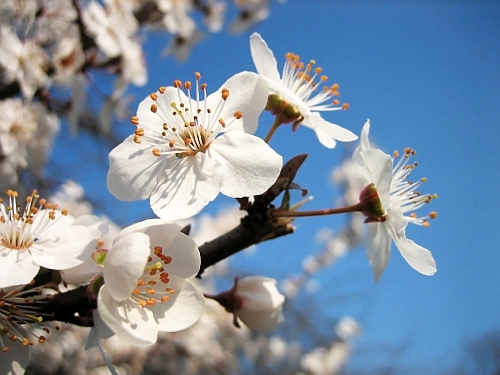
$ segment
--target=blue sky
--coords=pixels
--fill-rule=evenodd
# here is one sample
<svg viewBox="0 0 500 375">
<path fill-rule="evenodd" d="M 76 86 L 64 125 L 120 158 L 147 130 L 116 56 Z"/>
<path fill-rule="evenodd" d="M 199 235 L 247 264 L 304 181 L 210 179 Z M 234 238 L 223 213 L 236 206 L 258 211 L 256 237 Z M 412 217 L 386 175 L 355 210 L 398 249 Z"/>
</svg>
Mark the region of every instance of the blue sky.
<svg viewBox="0 0 500 375">
<path fill-rule="evenodd" d="M 380 348 L 404 342 L 410 346 L 398 358 L 398 363 L 434 373 L 458 360 L 461 343 L 491 329 L 500 329 L 500 280 L 499 229 L 500 187 L 498 146 L 500 138 L 500 1 L 375 1 L 289 0 L 284 4 L 273 4 L 270 18 L 246 33 L 228 37 L 227 33 L 209 35 L 195 48 L 186 64 L 159 57 L 167 42 L 159 36 L 150 37 L 145 46 L 150 77 L 146 88 L 133 91 L 138 101 L 161 85 L 171 84 L 174 79 L 191 80 L 195 71 L 200 71 L 209 88 L 216 89 L 230 76 L 242 70 L 254 70 L 247 41 L 252 31 L 258 31 L 273 50 L 281 69 L 286 51 L 297 53 L 305 60 L 314 59 L 332 83 L 340 83 L 341 100 L 350 103 L 350 110 L 329 113 L 324 117 L 358 133 L 368 117 L 372 122 L 371 138 L 388 153 L 409 146 L 417 150 L 418 167 L 412 177 L 429 179 L 420 190 L 440 195 L 430 208 L 438 213 L 430 228 L 410 227 L 408 236 L 431 250 L 437 262 L 438 272 L 433 278 L 421 275 L 409 268 L 394 247 L 389 267 L 375 285 L 363 250 L 352 253 L 331 270 L 324 271 L 318 277 L 323 284 L 316 301 L 326 314 L 351 314 L 363 323 L 364 333 L 358 342 L 351 369 L 390 363 L 390 356 L 380 355 Z M 301 128 L 295 133 L 280 128 L 270 144 L 287 159 L 304 151 L 310 156 L 295 180 L 308 189 L 315 198 L 308 208 L 321 208 L 331 205 L 338 192 L 328 184 L 328 173 L 343 156 L 344 147 L 328 150 L 321 146 L 309 129 Z M 298 271 L 301 256 L 321 249 L 312 239 L 319 228 L 338 225 L 339 218 L 299 219 L 297 234 L 269 244 L 248 268 L 274 277 Z M 106 190 L 103 171 L 79 174 L 91 199 L 107 199 L 113 219 L 125 223 L 152 215 L 147 202 L 124 203 L 116 201 Z M 336 294 L 352 290 L 360 291 L 351 301 L 338 306 L 327 303 L 326 290 Z M 106 157 L 101 147 L 88 152 L 89 171 Z M 287 268 L 276 271 L 261 264 L 282 260 L 285 254 Z M 58 153 L 67 154 L 68 135 L 62 134 Z M 212 213 L 231 200 L 219 199 L 207 208 Z M 263 136 L 270 124 L 268 117 L 264 117 L 257 134 Z M 122 124 L 122 137 L 131 133 L 131 127 Z"/>
</svg>

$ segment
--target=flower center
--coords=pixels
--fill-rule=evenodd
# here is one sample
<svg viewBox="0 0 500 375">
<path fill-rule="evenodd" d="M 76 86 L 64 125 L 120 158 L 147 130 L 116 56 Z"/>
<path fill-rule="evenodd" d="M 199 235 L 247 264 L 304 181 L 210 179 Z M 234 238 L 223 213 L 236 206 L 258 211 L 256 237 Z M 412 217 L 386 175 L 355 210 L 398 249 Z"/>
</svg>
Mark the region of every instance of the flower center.
<svg viewBox="0 0 500 375">
<path fill-rule="evenodd" d="M 166 286 L 170 283 L 169 276 L 162 265 L 169 265 L 172 261 L 172 257 L 167 255 L 163 254 L 163 249 L 159 246 L 155 246 L 153 254 L 149 257 L 142 277 L 138 280 L 136 288 L 133 290 L 132 299 L 136 301 L 142 308 L 146 308 L 148 306 L 153 306 L 157 303 L 162 303 L 168 301 L 171 295 L 175 294 L 175 290 L 173 288 Z"/>
<path fill-rule="evenodd" d="M 27 249 L 40 239 L 39 237 L 45 229 L 55 221 L 58 217 L 67 215 L 67 210 L 57 211 L 58 206 L 47 202 L 45 199 L 40 199 L 35 189 L 30 196 L 26 198 L 26 204 L 24 210 L 21 210 L 21 206 L 17 203 L 18 192 L 12 190 L 8 190 L 9 203 L 6 207 L 0 198 L 0 242 L 2 246 L 14 250 L 22 250 Z"/>
<path fill-rule="evenodd" d="M 5 292 L 0 289 L 0 347 L 3 353 L 9 351 L 9 347 L 4 340 L 4 336 L 8 337 L 10 341 L 14 342 L 18 340 L 21 341 L 23 346 L 33 345 L 34 341 L 26 338 L 26 332 L 21 326 L 22 324 L 33 323 L 40 323 L 43 321 L 42 314 L 38 313 L 41 301 L 44 297 L 40 288 L 29 288 L 24 289 L 24 285 L 8 292 Z M 41 344 L 46 340 L 44 336 L 35 336 Z M 41 328 L 49 334 L 48 328 Z"/>
<path fill-rule="evenodd" d="M 236 111 L 228 123 L 221 117 L 225 103 L 229 96 L 229 90 L 223 88 L 221 92 L 221 98 L 215 108 L 208 108 L 206 102 L 207 96 L 205 83 L 200 84 L 201 74 L 196 72 L 196 82 L 195 97 L 190 96 L 192 85 L 190 81 L 184 83 L 175 79 L 173 88 L 177 90 L 178 100 L 170 103 L 168 109 L 162 102 L 158 102 L 159 96 L 172 88 L 160 87 L 157 93 L 149 94 L 153 102 L 150 108 L 151 112 L 159 116 L 162 125 L 158 132 L 147 134 L 144 128 L 140 127 L 140 120 L 137 116 L 133 116 L 131 122 L 138 127 L 134 134 L 134 141 L 139 144 L 144 141 L 156 146 L 151 152 L 157 157 L 174 155 L 180 158 L 195 155 L 199 152 L 206 152 L 212 142 L 217 136 L 221 132 L 235 121 L 241 119 L 243 113 Z M 188 97 L 183 100 L 181 93 L 183 87 Z"/>
</svg>

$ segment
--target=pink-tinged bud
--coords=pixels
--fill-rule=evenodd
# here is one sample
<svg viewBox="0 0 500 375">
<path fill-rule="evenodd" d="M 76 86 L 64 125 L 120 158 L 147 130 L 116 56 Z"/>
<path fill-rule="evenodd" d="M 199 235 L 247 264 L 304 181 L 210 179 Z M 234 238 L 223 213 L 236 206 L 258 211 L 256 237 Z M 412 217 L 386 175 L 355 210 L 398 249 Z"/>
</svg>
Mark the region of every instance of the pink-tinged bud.
<svg viewBox="0 0 500 375">
<path fill-rule="evenodd" d="M 363 205 L 361 212 L 367 217 L 364 223 L 377 222 L 382 222 L 386 220 L 385 216 L 386 212 L 379 197 L 377 189 L 374 183 L 371 183 L 364 188 L 361 192 L 359 196 L 360 203 Z"/>
</svg>

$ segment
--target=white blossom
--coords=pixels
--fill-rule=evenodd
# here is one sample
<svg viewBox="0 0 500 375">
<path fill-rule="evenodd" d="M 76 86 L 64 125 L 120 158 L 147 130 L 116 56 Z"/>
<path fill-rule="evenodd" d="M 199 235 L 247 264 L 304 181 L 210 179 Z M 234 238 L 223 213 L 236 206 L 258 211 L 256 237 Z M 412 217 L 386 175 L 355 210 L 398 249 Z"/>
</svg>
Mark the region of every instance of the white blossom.
<svg viewBox="0 0 500 375">
<path fill-rule="evenodd" d="M 289 53 L 286 57 L 286 62 L 281 75 L 278 70 L 277 63 L 273 53 L 268 47 L 266 43 L 258 33 L 253 33 L 250 38 L 250 46 L 252 58 L 258 73 L 268 81 L 271 93 L 279 95 L 289 104 L 296 106 L 302 118 L 298 121 L 305 126 L 311 128 L 315 131 L 319 141 L 326 147 L 331 148 L 335 147 L 337 140 L 345 142 L 356 140 L 357 136 L 349 130 L 324 120 L 319 112 L 328 111 L 333 111 L 346 108 L 346 104 L 340 106 L 336 98 L 331 103 L 326 102 L 338 95 L 338 84 L 321 88 L 320 83 L 326 82 L 327 76 L 321 75 L 322 69 L 314 66 L 314 61 L 304 65 L 296 54 Z M 320 92 L 315 91 L 320 88 Z"/>
<path fill-rule="evenodd" d="M 191 82 L 186 82 L 184 86 L 188 95 L 181 90 L 181 81 L 175 81 L 175 87 L 161 88 L 140 103 L 137 116 L 131 118 L 138 130 L 109 153 L 110 165 L 107 181 L 109 191 L 120 200 L 134 200 L 150 198 L 151 207 L 158 217 L 170 221 L 190 217 L 198 213 L 221 192 L 228 197 L 242 197 L 264 193 L 276 180 L 282 167 L 282 158 L 261 139 L 252 135 L 257 126 L 257 119 L 265 104 L 267 88 L 265 81 L 253 73 L 243 72 L 232 77 L 215 93 L 207 97 L 205 84 L 199 85 L 200 75 L 197 75 L 195 96 L 191 96 Z"/>
<path fill-rule="evenodd" d="M 10 190 L 6 193 L 10 196 L 8 204 L 0 203 L 0 259 L 2 263 L 2 271 L 0 275 L 0 288 L 29 283 L 38 273 L 40 266 L 50 269 L 61 270 L 79 265 L 84 261 L 80 257 L 87 247 L 92 246 L 100 235 L 97 230 L 74 224 L 75 218 L 68 214 L 66 210 L 59 210 L 57 205 L 53 205 L 40 198 L 35 190 L 26 200 L 26 205 L 23 211 L 17 201 L 17 192 Z"/>
<path fill-rule="evenodd" d="M 21 92 L 26 99 L 30 100 L 38 88 L 45 87 L 48 83 L 48 78 L 45 68 L 47 61 L 45 54 L 38 44 L 31 40 L 21 41 L 13 30 L 6 26 L 0 26 L 0 65 L 4 67 L 7 82 L 17 81 L 20 87 Z"/>
<path fill-rule="evenodd" d="M 436 264 L 429 250 L 425 249 L 406 237 L 406 226 L 410 223 L 425 226 L 429 225 L 427 218 L 433 218 L 437 215 L 433 211 L 427 217 L 417 217 L 414 213 L 407 215 L 405 214 L 415 211 L 437 196 L 426 194 L 422 194 L 416 190 L 425 179 L 415 183 L 406 180 L 417 164 L 409 164 L 409 159 L 416 153 L 409 148 L 405 150 L 404 155 L 397 163 L 393 163 L 394 159 L 380 150 L 371 148 L 368 138 L 370 124 L 367 120 L 362 131 L 360 145 L 354 152 L 353 160 L 362 167 L 366 186 L 365 190 L 375 195 L 374 201 L 377 205 L 377 212 L 367 213 L 368 232 L 366 240 L 366 251 L 376 282 L 387 265 L 390 256 L 391 242 L 394 241 L 401 254 L 410 266 L 424 275 L 433 275 L 436 271 Z"/>
<path fill-rule="evenodd" d="M 134 345 L 143 346 L 155 343 L 159 332 L 173 332 L 185 329 L 197 322 L 203 312 L 205 305 L 203 294 L 194 287 L 190 280 L 198 273 L 201 261 L 199 251 L 192 239 L 180 232 L 180 227 L 175 224 L 166 224 L 158 218 L 138 223 L 124 229 L 115 238 L 105 260 L 103 274 L 105 283 L 101 288 L 98 295 L 98 314 L 94 314 L 97 331 L 101 331 L 103 323 L 121 338 Z"/>
</svg>

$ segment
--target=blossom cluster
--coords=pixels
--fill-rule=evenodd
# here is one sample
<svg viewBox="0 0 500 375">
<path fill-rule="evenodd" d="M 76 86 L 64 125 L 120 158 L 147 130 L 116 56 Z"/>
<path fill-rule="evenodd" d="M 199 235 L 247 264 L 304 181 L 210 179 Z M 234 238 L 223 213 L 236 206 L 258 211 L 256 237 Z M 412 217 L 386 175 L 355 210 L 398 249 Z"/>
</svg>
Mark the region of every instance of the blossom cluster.
<svg viewBox="0 0 500 375">
<path fill-rule="evenodd" d="M 102 348 L 102 339 L 115 335 L 130 345 L 147 346 L 157 343 L 161 334 L 185 330 L 201 320 L 208 300 L 217 301 L 232 317 L 232 324 L 261 332 L 277 328 L 284 320 L 285 295 L 279 292 L 277 280 L 264 276 L 235 277 L 232 286 L 225 291 L 203 290 L 196 279 L 208 267 L 238 251 L 240 242 L 248 246 L 294 232 L 293 221 L 298 217 L 351 213 L 359 218 L 346 231 L 336 235 L 321 255 L 305 257 L 302 276 L 283 280 L 285 294 L 292 299 L 317 270 L 336 260 L 361 239 L 360 217 L 366 227 L 365 246 L 375 281 L 379 280 L 388 263 L 393 242 L 409 265 L 423 275 L 434 275 L 437 267 L 431 252 L 406 237 L 408 223 L 427 226 L 437 213 L 419 216 L 414 212 L 437 196 L 416 191 L 426 179 L 413 183 L 407 179 L 418 164 L 409 162 L 416 152 L 408 148 L 391 156 L 372 146 L 369 139 L 370 121 L 363 126 L 358 147 L 339 178 L 348 186 L 344 201 L 345 207 L 311 211 L 300 210 L 312 197 L 290 205 L 290 189 L 306 191 L 293 181 L 301 162 L 285 164 L 281 155 L 270 144 L 278 129 L 289 124 L 293 132 L 300 126 L 313 130 L 320 144 L 331 150 L 340 142 L 353 142 L 359 137 L 352 131 L 327 120 L 326 113 L 348 109 L 349 104 L 339 102 L 339 84 L 331 84 L 313 59 L 305 64 L 297 54 L 287 53 L 281 74 L 272 50 L 258 33 L 251 34 L 249 45 L 256 72 L 244 71 L 229 77 L 218 90 L 210 92 L 197 71 L 193 80 L 174 80 L 172 85 L 161 86 L 141 101 L 130 121 L 136 129 L 108 153 L 107 189 L 120 201 L 148 200 L 154 218 L 141 221 L 120 229 L 104 217 L 92 216 L 90 206 L 76 205 L 73 213 L 59 204 L 72 205 L 84 197 L 76 182 L 67 182 L 55 197 L 57 204 L 42 198 L 36 189 L 24 196 L 11 188 L 19 185 L 25 171 L 43 181 L 43 169 L 54 138 L 62 125 L 57 114 L 63 113 L 75 135 L 84 115 L 85 87 L 94 68 L 118 71 L 113 91 L 106 99 L 99 117 L 104 134 L 110 131 L 110 112 L 118 107 L 128 85 L 144 86 L 148 77 L 139 37 L 142 26 L 161 27 L 182 41 L 193 39 L 197 28 L 191 14 L 199 4 L 191 1 L 89 1 L 80 7 L 77 2 L 49 1 L 3 2 L 1 6 L 3 22 L 0 31 L 1 98 L 0 141 L 0 186 L 8 192 L 0 204 L 0 348 L 8 355 L 9 364 L 26 368 L 25 354 L 16 355 L 19 347 L 35 344 L 23 326 L 35 325 L 46 331 L 45 320 L 59 320 L 93 327 L 86 346 Z M 214 250 L 204 250 L 178 221 L 192 219 L 220 194 L 236 199 L 245 215 L 236 229 L 244 228 L 252 239 L 239 238 L 231 244 L 231 228 L 225 226 L 218 254 L 211 260 Z M 344 321 L 338 326 L 337 339 L 331 346 L 318 348 L 297 361 L 303 370 L 313 373 L 337 373 L 349 355 L 349 338 L 360 332 L 356 322 Z M 65 314 L 52 306 L 66 293 L 53 294 L 50 290 L 82 291 L 85 306 Z M 210 1 L 202 10 L 208 31 L 220 31 L 226 3 Z M 259 19 L 265 18 L 268 1 L 236 1 L 237 6 Z M 264 110 L 275 117 L 264 139 L 255 135 Z M 71 91 L 70 100 L 56 99 L 54 86 Z M 283 192 L 281 204 L 272 202 Z M 37 335 L 39 342 L 45 342 L 45 335 Z"/>
</svg>

